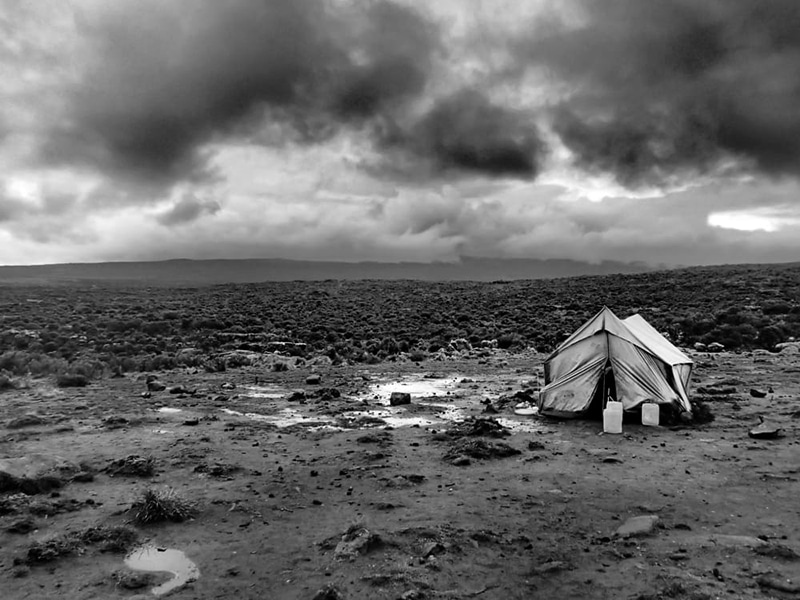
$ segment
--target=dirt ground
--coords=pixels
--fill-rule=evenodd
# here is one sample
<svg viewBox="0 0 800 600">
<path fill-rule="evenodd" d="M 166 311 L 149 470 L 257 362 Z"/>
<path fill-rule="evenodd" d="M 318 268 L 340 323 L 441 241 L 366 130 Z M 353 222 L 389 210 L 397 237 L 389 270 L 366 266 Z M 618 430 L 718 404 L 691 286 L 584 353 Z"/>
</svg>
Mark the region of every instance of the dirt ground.
<svg viewBox="0 0 800 600">
<path fill-rule="evenodd" d="M 196 580 L 169 593 L 170 599 L 293 599 L 546 598 L 800 598 L 800 441 L 800 357 L 765 354 L 695 354 L 694 387 L 723 393 L 703 395 L 716 418 L 711 424 L 656 428 L 626 423 L 623 435 L 604 435 L 599 421 L 553 421 L 514 414 L 515 394 L 535 386 L 543 355 L 498 353 L 482 361 L 316 368 L 321 383 L 306 384 L 309 368 L 271 374 L 251 368 L 216 374 L 177 371 L 156 374 L 168 386 L 182 386 L 191 393 L 154 392 L 146 399 L 144 377 L 109 378 L 81 389 L 57 389 L 42 381 L 1 394 L 0 458 L 55 456 L 85 473 L 60 488 L 29 497 L 15 496 L 22 506 L 0 515 L 0 599 L 92 599 L 154 597 L 148 586 L 170 579 L 164 574 L 136 589 L 123 563 L 124 552 L 105 552 L 89 543 L 56 560 L 37 562 L 26 557 L 33 543 L 100 525 L 132 527 L 141 541 L 184 552 L 200 572 Z M 196 519 L 143 526 L 131 525 L 130 505 L 145 488 L 168 486 L 200 506 Z M 508 437 L 455 437 L 442 433 L 469 416 L 497 418 L 510 428 Z M 131 455 L 154 458 L 156 472 L 148 477 L 109 474 L 109 462 Z M 616 537 L 615 530 L 630 517 L 658 515 L 654 530 L 641 537 Z M 463 458 L 481 442 L 508 445 L 520 452 L 506 457 Z M 761 417 L 782 427 L 784 436 L 770 441 L 748 437 Z M 390 408 L 381 393 L 412 389 L 412 404 Z M 413 388 L 429 383 L 438 395 L 423 401 Z M 26 503 L 50 504 L 54 509 L 26 512 Z M 483 414 L 487 398 L 499 406 L 497 414 Z M 305 390 L 306 400 L 287 398 L 294 390 Z M 750 388 L 768 392 L 764 398 L 751 397 Z M 13 419 L 35 413 L 29 424 Z"/>
</svg>

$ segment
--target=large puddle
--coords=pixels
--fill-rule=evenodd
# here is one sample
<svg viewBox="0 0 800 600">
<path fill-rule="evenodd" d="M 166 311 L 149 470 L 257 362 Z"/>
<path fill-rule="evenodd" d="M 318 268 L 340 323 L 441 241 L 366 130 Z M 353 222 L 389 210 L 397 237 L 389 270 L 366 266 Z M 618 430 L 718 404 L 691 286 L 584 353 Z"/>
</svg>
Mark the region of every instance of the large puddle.
<svg viewBox="0 0 800 600">
<path fill-rule="evenodd" d="M 453 377 L 430 379 L 407 379 L 396 381 L 389 381 L 372 384 L 367 394 L 370 399 L 377 400 L 385 404 L 389 404 L 389 398 L 393 392 L 409 393 L 414 401 L 425 398 L 434 398 L 451 395 L 463 378 L 459 376 L 451 376 Z"/>
<path fill-rule="evenodd" d="M 478 416 L 476 409 L 481 408 L 480 400 L 490 395 L 484 391 L 476 391 L 475 381 L 455 374 L 446 377 L 428 378 L 404 378 L 396 380 L 379 380 L 352 398 L 367 402 L 363 410 L 348 410 L 338 414 L 318 414 L 301 407 L 279 407 L 272 403 L 265 404 L 263 412 L 242 412 L 230 409 L 223 409 L 223 413 L 272 424 L 280 428 L 299 425 L 307 426 L 309 430 L 343 430 L 342 421 L 354 423 L 352 428 L 367 428 L 376 426 L 369 423 L 369 419 L 380 419 L 387 425 L 393 427 L 426 426 L 441 426 L 446 423 L 462 421 L 471 415 Z M 538 420 L 529 416 L 514 415 L 509 418 L 497 414 L 497 420 L 505 426 L 515 431 L 527 433 L 541 431 L 541 426 Z M 287 397 L 292 390 L 266 386 L 248 386 L 246 396 L 256 399 L 275 400 Z M 389 400 L 393 392 L 410 393 L 412 402 L 410 406 L 390 406 Z"/>
<path fill-rule="evenodd" d="M 126 556 L 124 561 L 126 566 L 134 570 L 153 572 L 166 572 L 175 575 L 172 579 L 151 589 L 153 595 L 162 595 L 187 583 L 195 580 L 199 577 L 200 572 L 196 565 L 181 551 L 174 549 L 165 549 L 150 545 L 146 545 L 134 550 Z"/>
</svg>

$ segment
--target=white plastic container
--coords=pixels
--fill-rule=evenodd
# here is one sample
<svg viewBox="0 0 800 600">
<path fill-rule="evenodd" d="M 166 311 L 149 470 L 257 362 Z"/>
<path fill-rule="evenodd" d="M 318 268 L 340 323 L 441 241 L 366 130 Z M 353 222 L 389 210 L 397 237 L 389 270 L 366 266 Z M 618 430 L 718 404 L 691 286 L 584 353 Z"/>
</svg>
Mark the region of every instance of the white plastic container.
<svg viewBox="0 0 800 600">
<path fill-rule="evenodd" d="M 609 400 L 603 412 L 603 418 L 604 432 L 609 433 L 618 434 L 622 433 L 623 403 Z"/>
<path fill-rule="evenodd" d="M 658 404 L 650 402 L 642 403 L 642 409 L 641 413 L 642 421 L 642 425 L 647 426 L 659 426 L 659 416 L 660 412 Z"/>
</svg>

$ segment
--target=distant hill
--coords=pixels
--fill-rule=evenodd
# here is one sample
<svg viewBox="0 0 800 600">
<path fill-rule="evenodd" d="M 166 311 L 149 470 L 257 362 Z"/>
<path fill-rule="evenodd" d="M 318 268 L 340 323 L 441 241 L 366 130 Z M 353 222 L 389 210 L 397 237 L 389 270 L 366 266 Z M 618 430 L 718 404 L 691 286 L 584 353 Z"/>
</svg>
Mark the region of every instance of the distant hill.
<svg viewBox="0 0 800 600">
<path fill-rule="evenodd" d="M 627 263 L 608 261 L 595 264 L 571 260 L 503 259 L 465 257 L 457 262 L 414 263 L 300 261 L 281 259 L 190 260 L 180 259 L 152 262 L 75 263 L 31 266 L 0 266 L 0 283 L 49 283 L 85 281 L 112 282 L 135 282 L 170 285 L 204 285 L 230 283 L 251 283 L 269 281 L 366 280 L 486 281 L 557 278 L 588 275 L 628 274 L 652 271 L 656 268 L 640 263 Z"/>
</svg>

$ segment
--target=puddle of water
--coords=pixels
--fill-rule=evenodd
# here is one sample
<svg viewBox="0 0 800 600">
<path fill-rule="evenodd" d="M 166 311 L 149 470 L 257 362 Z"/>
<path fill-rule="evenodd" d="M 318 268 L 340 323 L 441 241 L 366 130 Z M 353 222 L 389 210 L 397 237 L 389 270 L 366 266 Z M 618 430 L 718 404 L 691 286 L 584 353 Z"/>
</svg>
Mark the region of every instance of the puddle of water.
<svg viewBox="0 0 800 600">
<path fill-rule="evenodd" d="M 247 394 L 249 397 L 266 399 L 280 399 L 285 397 L 290 394 L 290 390 L 276 387 L 266 386 L 248 386 L 244 389 L 248 390 Z"/>
<path fill-rule="evenodd" d="M 526 433 L 535 433 L 543 431 L 543 427 L 540 422 L 532 420 L 521 420 L 498 417 L 496 419 L 499 423 L 515 432 Z"/>
<path fill-rule="evenodd" d="M 442 396 L 446 395 L 453 390 L 461 380 L 462 376 L 452 376 L 452 377 L 437 379 L 408 379 L 377 383 L 370 386 L 368 393 L 371 398 L 376 398 L 387 405 L 392 392 L 398 392 L 409 393 L 412 397 L 412 401 L 416 399 Z"/>
<path fill-rule="evenodd" d="M 284 408 L 274 414 L 269 415 L 258 413 L 244 413 L 229 409 L 222 409 L 226 414 L 243 417 L 258 421 L 261 421 L 273 424 L 279 427 L 286 427 L 307 422 L 325 422 L 332 423 L 335 419 L 326 415 L 318 415 L 314 414 L 306 416 L 295 410 L 290 408 Z"/>
<path fill-rule="evenodd" d="M 181 551 L 174 549 L 167 549 L 159 550 L 156 546 L 146 545 L 134 550 L 125 557 L 124 561 L 126 566 L 135 570 L 151 572 L 166 572 L 171 573 L 175 576 L 170 580 L 153 588 L 151 592 L 155 595 L 162 595 L 187 583 L 195 580 L 199 577 L 200 572 L 196 565 Z"/>
<path fill-rule="evenodd" d="M 157 410 L 157 412 L 164 413 L 176 413 L 181 412 L 182 409 L 170 407 L 162 407 Z"/>
</svg>

